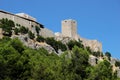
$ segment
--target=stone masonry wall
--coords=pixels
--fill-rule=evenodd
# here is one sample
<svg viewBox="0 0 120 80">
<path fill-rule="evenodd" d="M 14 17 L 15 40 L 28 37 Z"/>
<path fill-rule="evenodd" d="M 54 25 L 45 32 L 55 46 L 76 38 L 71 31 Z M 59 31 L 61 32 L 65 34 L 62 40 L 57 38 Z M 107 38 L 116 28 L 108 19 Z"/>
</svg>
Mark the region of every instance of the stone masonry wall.
<svg viewBox="0 0 120 80">
<path fill-rule="evenodd" d="M 39 35 L 43 36 L 44 37 L 54 37 L 55 36 L 53 32 L 50 30 L 46 28 L 41 27 L 41 24 L 40 24 L 34 20 L 28 19 L 26 17 L 22 17 L 18 15 L 12 14 L 8 12 L 2 11 L 0 9 L 0 19 L 5 18 L 12 20 L 16 23 L 14 24 L 20 24 L 20 25 L 25 27 L 29 29 L 31 32 L 35 34 L 36 37 L 37 34 L 35 28 L 35 26 L 37 26 L 41 28 L 40 31 Z M 1 34 L 0 38 L 2 36 Z"/>
<path fill-rule="evenodd" d="M 49 37 L 55 37 L 54 33 L 50 30 L 46 28 L 43 28 L 42 30 L 41 28 L 40 35 L 46 38 Z"/>
<path fill-rule="evenodd" d="M 80 39 L 85 47 L 90 47 L 90 49 L 96 52 L 98 51 L 102 52 L 102 43 L 101 43 L 96 40 L 90 40 L 83 38 L 80 37 Z"/>
<path fill-rule="evenodd" d="M 69 19 L 67 20 L 63 20 L 62 23 L 62 35 L 66 37 L 68 37 L 75 38 L 75 37 L 77 34 L 77 22 L 75 20 Z"/>
<path fill-rule="evenodd" d="M 15 22 L 15 26 L 16 24 L 20 24 L 20 25 L 25 27 L 32 31 L 35 35 L 37 34 L 35 28 L 35 26 L 41 27 L 39 23 L 29 19 L 22 17 L 21 17 L 17 15 L 16 15 L 3 11 L 0 10 L 0 19 L 5 18 L 12 20 Z"/>
</svg>

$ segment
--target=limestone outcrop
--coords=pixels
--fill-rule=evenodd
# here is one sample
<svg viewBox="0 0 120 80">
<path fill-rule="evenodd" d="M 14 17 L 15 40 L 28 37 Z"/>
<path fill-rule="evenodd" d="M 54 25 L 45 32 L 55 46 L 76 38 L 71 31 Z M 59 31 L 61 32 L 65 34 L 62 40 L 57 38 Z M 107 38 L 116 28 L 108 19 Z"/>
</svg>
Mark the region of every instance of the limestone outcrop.
<svg viewBox="0 0 120 80">
<path fill-rule="evenodd" d="M 34 40 L 31 40 L 28 36 L 28 34 L 24 34 L 26 35 L 14 35 L 10 38 L 19 38 L 17 39 L 21 40 L 21 43 L 22 41 L 24 45 L 33 49 L 37 49 L 42 48 L 46 49 L 49 53 L 53 53 L 52 52 L 56 53 L 56 52 L 53 47 L 52 47 L 44 42 L 38 42 Z"/>
</svg>

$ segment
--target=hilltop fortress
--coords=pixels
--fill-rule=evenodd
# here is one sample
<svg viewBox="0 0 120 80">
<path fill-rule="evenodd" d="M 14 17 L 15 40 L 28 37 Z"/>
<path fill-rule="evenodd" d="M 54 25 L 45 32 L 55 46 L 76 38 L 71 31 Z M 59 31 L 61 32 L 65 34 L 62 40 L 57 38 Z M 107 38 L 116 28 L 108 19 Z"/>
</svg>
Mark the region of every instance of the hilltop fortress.
<svg viewBox="0 0 120 80">
<path fill-rule="evenodd" d="M 37 22 L 37 20 L 31 16 L 27 14 L 23 13 L 14 14 L 1 10 L 0 11 L 0 19 L 5 18 L 9 19 L 15 22 L 15 27 L 18 27 L 18 25 L 24 26 L 30 30 L 32 30 L 30 31 L 36 35 L 34 36 L 37 36 L 37 32 L 35 30 L 35 26 L 38 26 L 40 29 L 39 35 L 40 35 L 46 38 L 47 37 L 53 37 L 57 40 L 61 40 L 63 42 L 68 42 L 70 40 L 81 40 L 84 46 L 86 47 L 90 47 L 90 49 L 94 51 L 98 51 L 102 52 L 102 44 L 96 40 L 90 40 L 80 37 L 77 33 L 77 23 L 76 21 L 71 19 L 65 20 L 63 20 L 61 24 L 62 24 L 62 30 L 61 32 L 63 33 L 56 32 L 58 33 L 54 33 L 50 30 L 44 27 L 45 26 Z M 35 47 L 36 43 L 34 46 L 30 44 L 32 44 L 32 42 L 28 42 L 30 43 L 24 43 L 27 45 L 31 47 L 31 46 L 33 47 Z M 24 36 L 24 38 L 28 35 L 20 35 L 19 37 L 22 41 Z M 0 37 L 3 37 L 2 33 L 2 29 L 0 29 Z M 15 35 L 12 35 L 12 37 L 15 37 Z"/>
<path fill-rule="evenodd" d="M 86 47 L 90 47 L 90 49 L 96 52 L 98 51 L 102 52 L 102 45 L 99 41 L 95 40 L 91 40 L 80 37 L 77 33 L 77 22 L 75 20 L 69 19 L 68 20 L 64 20 L 61 22 L 62 26 L 62 33 L 58 33 L 54 34 L 59 38 L 56 39 L 61 40 L 65 37 L 69 37 L 70 38 L 79 41 L 77 40 L 81 40 L 83 45 Z"/>
<path fill-rule="evenodd" d="M 50 53 L 55 52 L 53 53 L 58 53 L 58 54 L 62 53 L 62 50 L 60 50 L 56 51 L 52 46 L 48 44 L 44 41 L 43 42 L 39 42 L 36 40 L 35 40 L 38 36 L 38 35 L 43 37 L 45 38 L 49 37 L 53 37 L 55 40 L 60 41 L 66 46 L 66 43 L 70 41 L 70 40 L 74 40 L 78 41 L 81 40 L 83 45 L 86 47 L 88 47 L 93 51 L 98 52 L 96 51 L 102 52 L 102 45 L 99 41 L 95 40 L 91 40 L 83 38 L 82 37 L 78 35 L 77 30 L 77 23 L 76 21 L 71 19 L 63 20 L 62 19 L 61 26 L 61 33 L 59 32 L 54 33 L 54 32 L 46 28 L 42 24 L 37 22 L 37 21 L 38 20 L 33 17 L 27 14 L 23 13 L 14 14 L 1 10 L 0 11 L 0 20 L 4 18 L 5 19 L 14 21 L 15 26 L 13 27 L 12 31 L 12 35 L 9 37 L 13 38 L 17 38 L 16 37 L 21 40 L 24 44 L 25 45 L 31 48 L 35 49 L 44 48 Z M 35 38 L 31 39 L 30 38 L 28 34 L 29 33 L 23 34 L 19 32 L 16 36 L 14 29 L 15 31 L 15 27 L 16 28 L 20 29 L 19 28 L 23 27 L 23 26 L 28 29 L 34 34 Z M 100 57 L 96 57 L 92 55 L 90 55 L 89 59 L 89 63 L 94 66 L 94 65 L 98 64 L 96 62 L 96 58 L 99 62 L 100 61 L 104 60 Z M 120 77 L 120 71 L 119 67 L 115 67 L 115 62 L 118 61 L 112 58 L 111 59 L 110 63 L 113 65 L 113 69 L 114 71 L 117 70 L 117 76 Z M 2 27 L 0 26 L 0 38 L 2 38 L 4 36 L 3 33 L 4 31 Z M 37 33 L 36 26 L 41 30 L 38 32 Z M 0 24 L 1 26 L 1 23 L 2 22 L 0 21 Z"/>
</svg>

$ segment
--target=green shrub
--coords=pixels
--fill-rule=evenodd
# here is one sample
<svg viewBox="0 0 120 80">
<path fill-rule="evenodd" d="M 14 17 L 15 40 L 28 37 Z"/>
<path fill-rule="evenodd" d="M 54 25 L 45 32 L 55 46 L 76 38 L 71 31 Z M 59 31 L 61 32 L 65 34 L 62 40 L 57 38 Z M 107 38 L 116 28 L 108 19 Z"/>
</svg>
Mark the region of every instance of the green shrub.
<svg viewBox="0 0 120 80">
<path fill-rule="evenodd" d="M 67 50 L 67 49 L 66 45 L 59 41 L 57 41 L 53 38 L 46 38 L 46 40 L 45 40 L 47 44 L 51 45 L 55 50 L 57 53 L 59 48 L 60 49 L 63 51 Z"/>
<path fill-rule="evenodd" d="M 0 20 L 0 24 L 1 22 L 0 27 L 1 28 L 2 28 L 4 32 L 3 35 L 7 36 L 11 36 L 12 34 L 12 28 L 16 26 L 15 25 L 13 21 L 11 20 L 6 19 L 8 18 L 4 18 Z"/>
<path fill-rule="evenodd" d="M 40 28 L 37 26 L 35 26 L 35 27 L 37 34 L 39 34 Z"/>
<path fill-rule="evenodd" d="M 36 41 L 40 42 L 44 42 L 46 40 L 41 36 L 37 36 Z"/>
<path fill-rule="evenodd" d="M 29 30 L 27 30 L 29 29 L 23 26 L 20 27 L 20 32 L 23 34 L 27 34 Z"/>
<path fill-rule="evenodd" d="M 120 61 L 116 61 L 115 64 L 115 66 L 120 67 Z"/>
<path fill-rule="evenodd" d="M 75 46 L 78 46 L 80 48 L 84 48 L 84 47 L 81 41 L 72 40 L 68 42 L 67 45 L 70 50 L 73 50 L 71 49 Z"/>
<path fill-rule="evenodd" d="M 16 22 L 16 26 L 19 26 L 18 22 L 17 24 Z"/>
<path fill-rule="evenodd" d="M 30 39 L 34 39 L 35 37 L 35 35 L 30 31 L 29 30 L 28 35 Z"/>
<path fill-rule="evenodd" d="M 107 55 L 108 59 L 109 61 L 111 57 L 111 53 L 110 52 L 106 52 L 105 55 L 106 57 Z"/>
<path fill-rule="evenodd" d="M 14 31 L 17 36 L 19 32 L 19 29 L 17 28 L 15 28 Z"/>
</svg>

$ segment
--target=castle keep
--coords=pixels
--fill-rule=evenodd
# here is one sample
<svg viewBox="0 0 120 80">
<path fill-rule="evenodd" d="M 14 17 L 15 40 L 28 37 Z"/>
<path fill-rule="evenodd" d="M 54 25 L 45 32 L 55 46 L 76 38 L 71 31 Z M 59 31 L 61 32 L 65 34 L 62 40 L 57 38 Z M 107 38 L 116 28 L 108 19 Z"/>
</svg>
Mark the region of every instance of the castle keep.
<svg viewBox="0 0 120 80">
<path fill-rule="evenodd" d="M 75 20 L 69 19 L 67 20 L 63 20 L 62 23 L 62 35 L 68 37 L 75 38 L 77 34 L 77 22 Z"/>
</svg>

